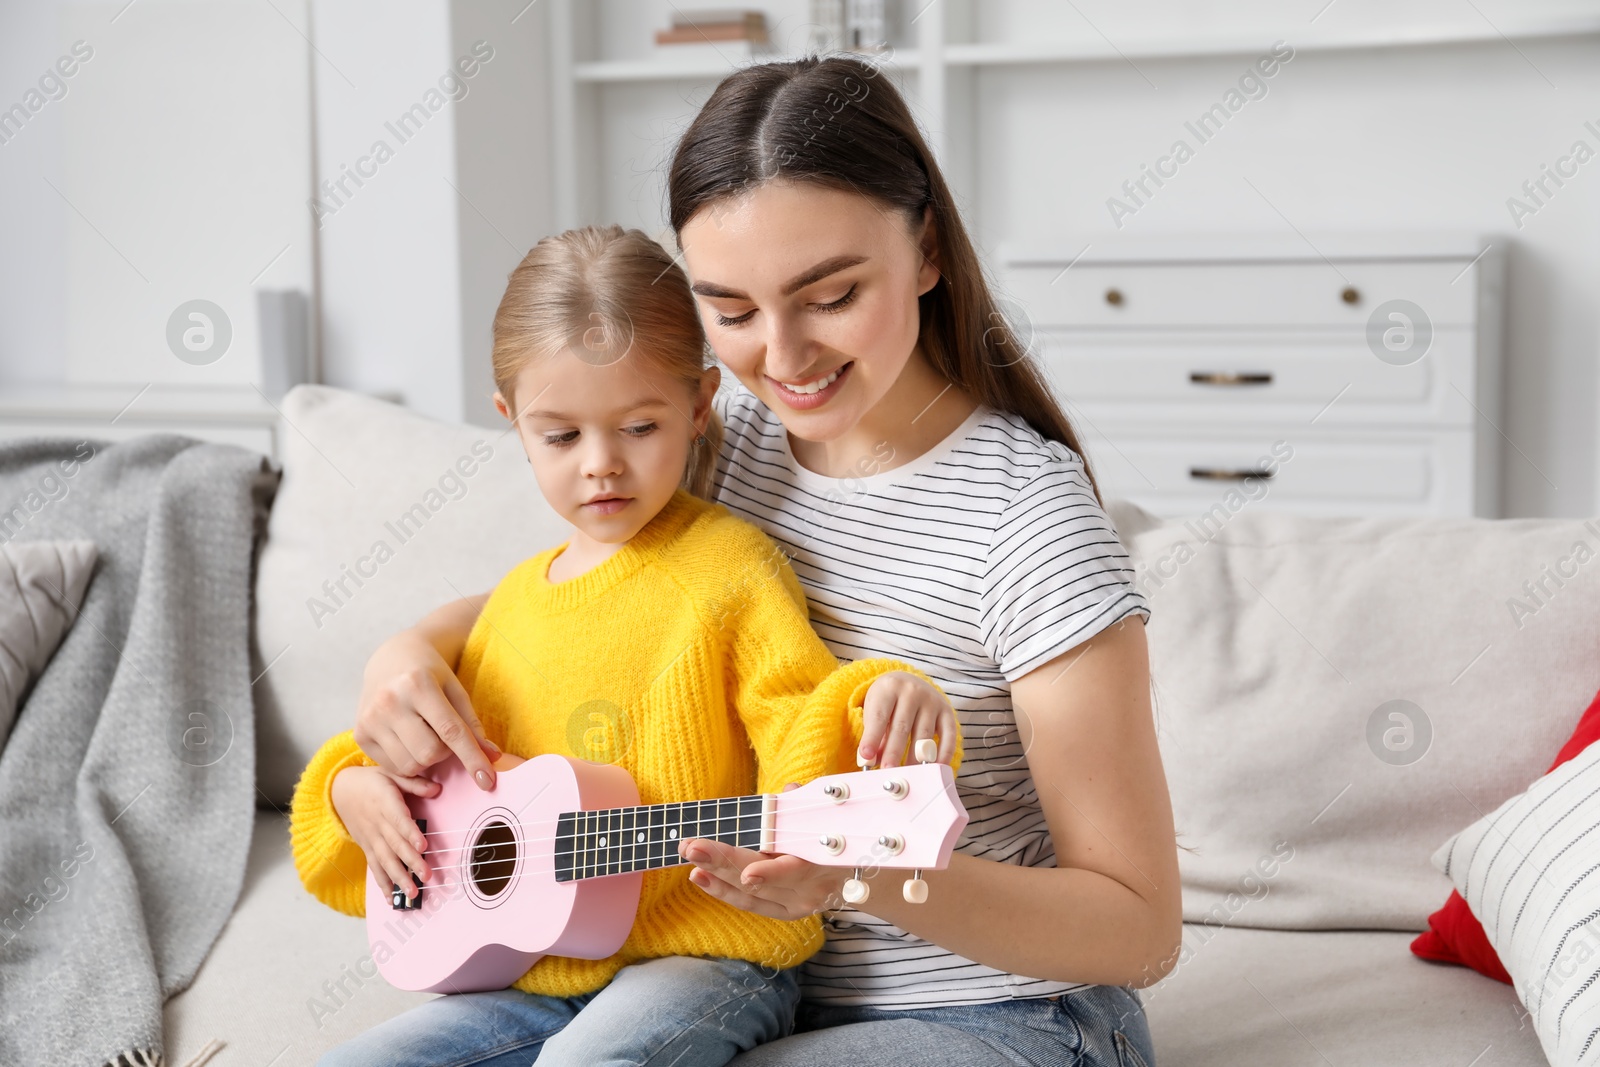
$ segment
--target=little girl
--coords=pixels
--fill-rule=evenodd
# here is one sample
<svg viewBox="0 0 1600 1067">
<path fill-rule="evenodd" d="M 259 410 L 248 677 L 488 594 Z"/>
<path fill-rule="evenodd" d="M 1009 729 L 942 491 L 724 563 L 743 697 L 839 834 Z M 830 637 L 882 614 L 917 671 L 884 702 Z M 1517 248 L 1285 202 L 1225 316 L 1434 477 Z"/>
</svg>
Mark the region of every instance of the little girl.
<svg viewBox="0 0 1600 1067">
<path fill-rule="evenodd" d="M 718 383 L 686 277 L 664 249 L 642 232 L 615 227 L 578 229 L 539 241 L 512 274 L 494 320 L 495 404 L 517 429 L 543 496 L 574 528 L 570 540 L 518 564 L 488 596 L 456 669 L 503 770 L 542 752 L 613 762 L 632 773 L 643 805 L 774 791 L 828 773 L 853 771 L 868 689 L 883 675 L 916 668 L 890 660 L 865 660 L 841 667 L 809 626 L 805 597 L 783 554 L 760 530 L 706 499 L 721 430 L 711 405 Z M 819 917 L 781 921 L 729 906 L 694 886 L 680 866 L 645 872 L 637 919 L 620 952 L 601 960 L 544 956 L 506 991 L 446 995 L 397 1017 L 328 1053 L 322 1064 L 555 1064 L 672 1063 L 685 1067 L 723 1064 L 743 1050 L 789 1034 L 798 997 L 795 970 L 823 944 Z M 292 800 L 291 839 L 296 868 L 309 891 L 340 912 L 363 915 L 366 873 L 411 895 L 429 879 L 424 840 L 404 804 L 401 782 L 366 757 L 349 730 L 325 742 L 302 775 Z M 889 737 L 936 733 L 946 762 L 960 763 L 960 735 L 951 706 L 930 686 L 896 686 Z M 459 1051 L 489 1045 L 495 1052 L 466 1061 Z"/>
</svg>

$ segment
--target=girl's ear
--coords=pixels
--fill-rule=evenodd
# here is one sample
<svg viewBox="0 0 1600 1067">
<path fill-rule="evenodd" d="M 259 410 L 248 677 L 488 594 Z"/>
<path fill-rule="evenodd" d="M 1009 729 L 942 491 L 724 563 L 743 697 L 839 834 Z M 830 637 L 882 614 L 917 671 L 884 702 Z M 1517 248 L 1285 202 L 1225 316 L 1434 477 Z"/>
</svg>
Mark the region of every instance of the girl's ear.
<svg viewBox="0 0 1600 1067">
<path fill-rule="evenodd" d="M 719 366 L 713 365 L 704 369 L 702 373 L 693 414 L 693 421 L 697 432 L 703 433 L 709 420 L 713 399 L 719 387 L 721 376 Z"/>
<path fill-rule="evenodd" d="M 511 420 L 511 414 L 509 406 L 499 390 L 493 394 L 493 400 L 496 411 L 503 417 Z"/>
</svg>

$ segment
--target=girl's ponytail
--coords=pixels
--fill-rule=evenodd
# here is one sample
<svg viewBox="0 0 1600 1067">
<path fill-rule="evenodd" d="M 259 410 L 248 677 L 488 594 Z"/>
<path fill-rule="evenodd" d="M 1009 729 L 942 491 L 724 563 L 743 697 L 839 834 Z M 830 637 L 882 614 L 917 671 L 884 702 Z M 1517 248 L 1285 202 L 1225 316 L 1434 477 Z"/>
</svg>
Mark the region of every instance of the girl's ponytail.
<svg viewBox="0 0 1600 1067">
<path fill-rule="evenodd" d="M 691 453 L 683 484 L 692 494 L 707 500 L 714 500 L 714 478 L 717 461 L 724 435 L 724 429 L 719 416 L 712 410 L 703 435 L 691 446 Z"/>
</svg>

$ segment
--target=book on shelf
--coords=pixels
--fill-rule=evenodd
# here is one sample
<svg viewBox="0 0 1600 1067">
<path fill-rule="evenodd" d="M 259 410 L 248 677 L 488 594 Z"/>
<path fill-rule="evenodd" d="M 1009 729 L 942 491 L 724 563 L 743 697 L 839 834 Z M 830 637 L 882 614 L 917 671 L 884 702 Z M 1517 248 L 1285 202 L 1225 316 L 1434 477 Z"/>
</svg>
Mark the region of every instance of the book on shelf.
<svg viewBox="0 0 1600 1067">
<path fill-rule="evenodd" d="M 675 28 L 655 31 L 655 44 L 660 45 L 681 45 L 725 41 L 750 41 L 757 44 L 768 44 L 768 38 L 764 25 L 756 33 L 745 23 L 708 26 Z"/>
<path fill-rule="evenodd" d="M 697 8 L 690 11 L 675 11 L 672 15 L 672 29 L 656 30 L 656 44 L 661 45 L 696 45 L 703 42 L 719 42 L 723 40 L 746 40 L 761 46 L 768 42 L 766 35 L 766 15 L 762 11 L 736 10 L 712 10 Z"/>
</svg>

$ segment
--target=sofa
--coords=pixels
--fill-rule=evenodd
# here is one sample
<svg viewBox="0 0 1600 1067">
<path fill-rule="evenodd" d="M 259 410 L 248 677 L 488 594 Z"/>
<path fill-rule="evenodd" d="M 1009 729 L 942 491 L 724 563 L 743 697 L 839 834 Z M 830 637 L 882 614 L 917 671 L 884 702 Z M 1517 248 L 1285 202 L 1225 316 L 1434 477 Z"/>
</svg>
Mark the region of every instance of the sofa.
<svg viewBox="0 0 1600 1067">
<path fill-rule="evenodd" d="M 1408 947 L 1453 887 L 1429 859 L 1443 841 L 1540 777 L 1600 682 L 1600 565 L 1552 580 L 1551 563 L 1600 538 L 1578 519 L 1301 518 L 1272 513 L 1266 497 L 1221 493 L 1213 507 L 1188 519 L 1160 519 L 1123 500 L 1108 505 L 1153 611 L 1148 628 L 1156 722 L 1179 837 L 1185 925 L 1182 952 L 1168 976 L 1142 990 L 1160 1064 L 1181 1067 L 1355 1064 L 1430 1067 L 1538 1065 L 1547 1059 L 1513 988 L 1465 968 L 1416 958 Z M 372 969 L 362 920 L 331 911 L 302 890 L 290 860 L 285 812 L 297 773 L 320 741 L 352 724 L 364 659 L 383 637 L 451 597 L 484 591 L 515 563 L 565 536 L 539 496 L 516 437 L 500 429 L 442 424 L 381 401 L 327 387 L 301 386 L 284 398 L 279 436 L 282 477 L 254 577 L 258 806 L 245 885 L 231 917 L 193 983 L 166 1005 L 168 1063 L 279 1066 L 313 1063 L 322 1051 L 432 996 L 393 990 Z"/>
</svg>

